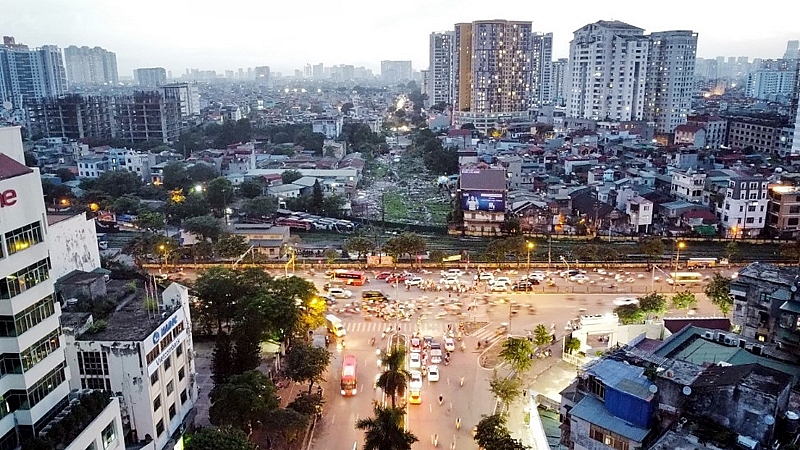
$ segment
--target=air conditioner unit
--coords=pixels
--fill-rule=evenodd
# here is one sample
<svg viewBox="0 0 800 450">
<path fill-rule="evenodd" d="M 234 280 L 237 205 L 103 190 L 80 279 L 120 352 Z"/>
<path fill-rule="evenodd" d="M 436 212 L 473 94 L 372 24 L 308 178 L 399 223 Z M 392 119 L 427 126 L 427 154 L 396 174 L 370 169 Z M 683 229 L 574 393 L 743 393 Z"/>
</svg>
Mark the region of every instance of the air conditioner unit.
<svg viewBox="0 0 800 450">
<path fill-rule="evenodd" d="M 730 346 L 736 346 L 737 344 L 737 343 L 736 339 L 732 338 L 726 336 L 724 340 L 724 344 Z"/>
<path fill-rule="evenodd" d="M 712 331 L 708 330 L 703 333 L 703 337 L 707 339 L 712 340 L 714 339 L 714 334 Z"/>
<path fill-rule="evenodd" d="M 762 355 L 764 348 L 764 346 L 762 345 L 753 345 L 751 352 L 755 355 L 760 356 Z"/>
<path fill-rule="evenodd" d="M 721 343 L 724 343 L 727 338 L 727 335 L 724 333 L 718 332 L 716 335 L 716 340 Z"/>
</svg>

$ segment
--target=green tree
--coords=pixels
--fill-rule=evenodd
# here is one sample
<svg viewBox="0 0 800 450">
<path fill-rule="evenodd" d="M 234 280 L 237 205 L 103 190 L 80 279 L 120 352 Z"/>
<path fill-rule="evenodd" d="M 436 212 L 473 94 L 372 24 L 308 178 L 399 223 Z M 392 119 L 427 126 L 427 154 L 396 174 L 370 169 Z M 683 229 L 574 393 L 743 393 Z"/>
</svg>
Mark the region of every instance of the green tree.
<svg viewBox="0 0 800 450">
<path fill-rule="evenodd" d="M 538 324 L 534 330 L 534 344 L 538 346 L 543 346 L 552 343 L 552 334 L 548 330 L 544 324 Z"/>
<path fill-rule="evenodd" d="M 290 169 L 282 172 L 281 177 L 283 184 L 290 184 L 299 179 L 303 177 L 299 170 Z"/>
<path fill-rule="evenodd" d="M 265 418 L 264 422 L 265 428 L 277 431 L 286 444 L 286 448 L 291 448 L 291 444 L 295 441 L 306 428 L 310 419 L 308 415 L 303 414 L 291 408 L 279 408 L 270 411 Z"/>
<path fill-rule="evenodd" d="M 504 410 L 508 410 L 513 400 L 521 395 L 521 383 L 519 379 L 515 377 L 499 377 L 495 371 L 490 382 L 490 390 L 501 402 L 504 406 Z"/>
<path fill-rule="evenodd" d="M 287 408 L 292 409 L 302 414 L 309 416 L 320 412 L 324 403 L 322 394 L 316 393 L 300 392 L 295 399 L 290 402 L 287 406 Z"/>
<path fill-rule="evenodd" d="M 214 388 L 210 394 L 211 404 L 209 411 L 209 419 L 212 424 L 222 427 L 229 426 L 240 430 L 247 434 L 271 411 L 277 409 L 279 405 L 275 387 L 267 376 L 257 370 L 252 370 L 241 374 L 231 376 L 228 382 Z"/>
<path fill-rule="evenodd" d="M 142 209 L 138 213 L 134 222 L 137 228 L 154 233 L 164 229 L 166 222 L 165 216 L 161 213 Z M 121 199 L 125 197 L 120 197 Z"/>
<path fill-rule="evenodd" d="M 574 337 L 570 337 L 566 342 L 565 345 L 565 349 L 570 355 L 574 352 L 579 351 L 581 345 L 580 340 Z"/>
<path fill-rule="evenodd" d="M 613 310 L 618 316 L 621 323 L 626 325 L 633 324 L 642 324 L 645 318 L 645 315 L 637 304 L 629 304 L 625 305 L 618 306 Z"/>
<path fill-rule="evenodd" d="M 98 190 L 106 194 L 115 199 L 124 195 L 138 192 L 142 184 L 141 177 L 133 172 L 125 171 L 107 171 L 102 174 L 95 180 L 94 189 Z"/>
<path fill-rule="evenodd" d="M 288 336 L 294 335 L 299 336 L 307 336 L 308 331 L 324 324 L 324 318 L 322 314 L 324 310 L 324 302 L 319 302 L 317 289 L 313 283 L 298 277 L 292 277 L 274 279 L 270 284 L 268 301 L 262 303 L 262 309 L 269 322 L 269 328 L 273 331 L 275 339 L 282 340 Z"/>
<path fill-rule="evenodd" d="M 234 345 L 232 359 L 232 372 L 237 374 L 257 369 L 261 363 L 261 342 L 266 330 L 266 322 L 259 311 L 248 308 L 246 318 L 237 323 L 233 329 L 232 335 L 234 340 Z"/>
<path fill-rule="evenodd" d="M 181 161 L 176 161 L 168 163 L 164 166 L 162 179 L 164 188 L 168 190 L 180 189 L 184 189 L 184 191 L 188 191 L 191 186 L 191 180 L 188 176 L 185 163 Z"/>
<path fill-rule="evenodd" d="M 138 213 L 142 207 L 141 200 L 136 195 L 130 194 L 126 194 L 114 200 L 111 209 L 116 214 L 127 214 L 134 215 Z"/>
<path fill-rule="evenodd" d="M 349 115 L 350 111 L 352 111 L 354 107 L 354 104 L 350 102 L 345 102 L 340 108 L 341 113 L 345 116 Z"/>
<path fill-rule="evenodd" d="M 326 260 L 327 264 L 331 265 L 335 263 L 337 258 L 341 257 L 340 256 L 339 252 L 334 249 L 330 248 L 326 248 L 323 252 L 322 256 Z"/>
<path fill-rule="evenodd" d="M 247 435 L 238 429 L 232 428 L 224 428 L 222 429 L 207 427 L 187 435 L 184 439 L 184 448 L 187 450 L 258 450 L 257 446 L 249 441 Z"/>
<path fill-rule="evenodd" d="M 323 206 L 324 194 L 322 186 L 319 181 L 319 179 L 316 179 L 312 189 L 311 210 L 317 214 L 321 212 Z"/>
<path fill-rule="evenodd" d="M 264 184 L 261 180 L 257 179 L 249 179 L 242 182 L 239 186 L 239 191 L 242 197 L 249 199 L 255 198 L 263 195 Z"/>
<path fill-rule="evenodd" d="M 440 265 L 444 267 L 443 260 L 446 256 L 445 252 L 442 250 L 434 249 L 429 252 L 429 261 Z"/>
<path fill-rule="evenodd" d="M 520 442 L 512 438 L 509 431 L 505 425 L 505 417 L 499 414 L 494 414 L 489 416 L 485 416 L 477 425 L 474 440 L 478 443 L 481 448 L 488 450 L 525 450 L 529 448 L 525 446 Z"/>
<path fill-rule="evenodd" d="M 217 324 L 217 332 L 221 332 L 224 325 L 229 324 L 232 320 L 244 317 L 245 311 L 244 306 L 248 304 L 247 300 L 265 292 L 272 287 L 271 277 L 259 268 L 231 269 L 220 267 L 212 267 L 200 273 L 195 281 L 193 289 L 198 301 L 193 304 L 200 323 L 205 323 L 208 328 L 213 324 Z"/>
<path fill-rule="evenodd" d="M 24 157 L 25 165 L 29 167 L 38 167 L 38 161 L 34 153 L 29 151 L 24 151 Z"/>
<path fill-rule="evenodd" d="M 697 305 L 697 300 L 694 294 L 687 290 L 688 291 L 679 292 L 672 296 L 672 303 L 676 308 L 681 309 L 687 309 L 692 308 Z"/>
<path fill-rule="evenodd" d="M 649 266 L 653 258 L 660 258 L 663 254 L 665 249 L 664 244 L 660 237 L 654 236 L 648 236 L 639 240 L 638 245 L 638 251 L 647 256 L 647 264 Z"/>
<path fill-rule="evenodd" d="M 222 223 L 217 219 L 210 215 L 204 215 L 186 219 L 183 223 L 183 229 L 198 236 L 202 241 L 209 240 L 214 242 L 219 238 L 223 231 Z"/>
<path fill-rule="evenodd" d="M 704 292 L 714 305 L 718 307 L 723 315 L 726 317 L 733 307 L 733 299 L 730 293 L 730 278 L 725 277 L 716 272 L 713 277 L 705 287 Z"/>
<path fill-rule="evenodd" d="M 363 450 L 410 450 L 412 445 L 419 440 L 414 434 L 405 430 L 402 425 L 402 421 L 405 411 L 401 408 L 397 408 L 393 406 L 389 408 L 385 408 L 375 404 L 373 408 L 374 413 L 373 417 L 359 419 L 356 423 L 356 428 L 365 432 Z"/>
<path fill-rule="evenodd" d="M 66 182 L 71 181 L 76 179 L 75 175 L 70 169 L 66 168 L 60 168 L 58 169 L 57 169 L 55 174 L 60 178 L 62 182 Z"/>
<path fill-rule="evenodd" d="M 217 336 L 212 356 L 212 378 L 215 385 L 221 385 L 227 383 L 233 373 L 233 344 L 229 335 L 225 332 L 221 332 Z"/>
<path fill-rule="evenodd" d="M 426 249 L 426 241 L 420 236 L 409 232 L 405 232 L 400 235 L 393 237 L 386 242 L 383 247 L 383 251 L 391 255 L 396 255 L 399 260 L 402 256 L 407 255 L 412 259 L 412 266 L 413 264 L 413 255 L 424 253 Z"/>
<path fill-rule="evenodd" d="M 214 245 L 214 250 L 217 255 L 222 258 L 238 258 L 247 251 L 250 247 L 248 243 L 243 236 L 230 233 L 223 233 L 218 239 Z"/>
<path fill-rule="evenodd" d="M 218 177 L 209 182 L 206 191 L 206 198 L 210 206 L 221 215 L 225 212 L 223 211 L 232 204 L 234 197 L 234 189 L 231 182 L 226 177 Z"/>
<path fill-rule="evenodd" d="M 376 383 L 390 398 L 393 409 L 396 405 L 396 397 L 404 395 L 410 375 L 410 374 L 405 368 L 405 357 L 406 353 L 403 347 L 394 345 L 383 357 L 383 362 L 385 369 L 380 375 Z"/>
<path fill-rule="evenodd" d="M 530 356 L 535 352 L 531 342 L 523 338 L 516 338 L 510 337 L 503 343 L 503 347 L 499 355 L 501 359 L 509 364 L 518 373 L 522 373 L 528 370 L 532 365 L 532 360 Z M 549 342 L 550 338 L 548 335 L 547 341 Z"/>
<path fill-rule="evenodd" d="M 374 241 L 366 237 L 360 236 L 356 236 L 346 240 L 343 244 L 342 249 L 350 254 L 356 253 L 359 259 L 364 258 L 367 254 L 375 251 L 376 245 Z"/>
<path fill-rule="evenodd" d="M 194 187 L 193 185 L 206 183 L 211 181 L 217 177 L 218 173 L 214 166 L 210 164 L 202 162 L 196 162 L 186 168 L 186 175 L 190 183 L 190 187 Z"/>
<path fill-rule="evenodd" d="M 278 205 L 273 197 L 259 196 L 254 198 L 243 201 L 243 210 L 249 218 L 265 218 L 270 217 L 277 211 Z"/>
<path fill-rule="evenodd" d="M 294 341 L 286 353 L 283 365 L 287 377 L 296 382 L 309 382 L 308 392 L 310 393 L 315 382 L 325 381 L 321 377 L 330 362 L 330 353 L 326 349 L 313 346 L 301 341 Z"/>
<path fill-rule="evenodd" d="M 724 251 L 724 255 L 727 260 L 732 260 L 734 256 L 738 253 L 738 245 L 736 241 L 731 241 L 726 244 Z"/>
<path fill-rule="evenodd" d="M 638 298 L 639 302 L 638 306 L 642 313 L 643 313 L 647 316 L 663 316 L 667 309 L 667 300 L 665 296 L 658 293 L 654 292 Z"/>
</svg>

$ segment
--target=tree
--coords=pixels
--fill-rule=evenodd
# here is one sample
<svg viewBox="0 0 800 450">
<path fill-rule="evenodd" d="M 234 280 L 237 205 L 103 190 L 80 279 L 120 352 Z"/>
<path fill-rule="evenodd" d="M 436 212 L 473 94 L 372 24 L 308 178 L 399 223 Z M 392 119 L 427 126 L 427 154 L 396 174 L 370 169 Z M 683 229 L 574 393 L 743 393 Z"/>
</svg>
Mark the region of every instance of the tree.
<svg viewBox="0 0 800 450">
<path fill-rule="evenodd" d="M 538 346 L 543 346 L 552 343 L 552 334 L 548 330 L 544 324 L 538 324 L 534 330 L 534 344 Z"/>
<path fill-rule="evenodd" d="M 312 189 L 311 208 L 312 212 L 319 214 L 322 210 L 324 198 L 324 193 L 322 187 L 318 179 L 316 179 Z"/>
<path fill-rule="evenodd" d="M 25 165 L 29 167 L 38 167 L 38 161 L 34 153 L 29 151 L 25 151 L 24 153 L 24 157 Z"/>
<path fill-rule="evenodd" d="M 324 401 L 322 395 L 319 393 L 300 392 L 295 399 L 290 402 L 287 406 L 287 408 L 292 409 L 302 414 L 309 416 L 320 412 Z"/>
<path fill-rule="evenodd" d="M 574 337 L 570 337 L 566 342 L 565 345 L 565 349 L 569 354 L 573 354 L 572 353 L 580 350 L 580 344 L 581 346 L 580 340 Z"/>
<path fill-rule="evenodd" d="M 354 106 L 354 104 L 350 102 L 345 102 L 340 108 L 341 113 L 345 116 L 346 116 L 350 113 L 349 112 L 353 110 Z"/>
<path fill-rule="evenodd" d="M 644 321 L 645 315 L 637 304 L 628 304 L 626 305 L 622 305 L 617 307 L 613 310 L 617 315 L 622 324 L 628 325 L 631 324 L 640 324 Z"/>
<path fill-rule="evenodd" d="M 733 307 L 733 299 L 730 293 L 730 278 L 725 277 L 716 272 L 713 277 L 705 287 L 704 292 L 714 305 L 718 307 L 723 315 L 726 317 Z"/>
<path fill-rule="evenodd" d="M 164 229 L 166 221 L 163 213 L 146 210 L 140 210 L 134 222 L 137 228 L 154 233 Z M 118 198 L 119 200 L 128 196 Z"/>
<path fill-rule="evenodd" d="M 187 450 L 258 450 L 257 446 L 249 441 L 247 435 L 238 429 L 232 428 L 225 428 L 221 429 L 215 428 L 207 427 L 188 435 L 184 439 L 184 448 Z"/>
<path fill-rule="evenodd" d="M 230 336 L 224 332 L 220 332 L 217 336 L 212 356 L 212 376 L 215 386 L 226 384 L 233 373 L 233 346 Z"/>
<path fill-rule="evenodd" d="M 233 330 L 234 345 L 232 359 L 232 372 L 238 374 L 257 369 L 261 363 L 261 342 L 266 329 L 265 321 L 262 314 L 258 311 L 251 308 L 247 310 L 246 318 L 236 324 Z"/>
<path fill-rule="evenodd" d="M 290 408 L 279 408 L 270 411 L 264 420 L 266 429 L 277 430 L 280 434 L 281 438 L 286 442 L 288 448 L 291 443 L 295 441 L 302 431 L 307 427 L 310 417 L 295 410 Z"/>
<path fill-rule="evenodd" d="M 383 357 L 383 363 L 386 368 L 380 375 L 376 383 L 376 385 L 382 389 L 386 395 L 391 398 L 392 407 L 396 407 L 396 397 L 404 394 L 410 374 L 405 368 L 405 351 L 403 347 L 394 345 Z"/>
<path fill-rule="evenodd" d="M 251 199 L 263 195 L 264 183 L 258 179 L 249 179 L 242 182 L 239 186 L 239 192 L 241 196 L 247 199 Z"/>
<path fill-rule="evenodd" d="M 339 252 L 334 249 L 330 248 L 326 248 L 323 252 L 322 256 L 326 260 L 327 264 L 331 265 L 335 263 L 336 259 L 340 257 L 340 256 Z"/>
<path fill-rule="evenodd" d="M 409 232 L 405 232 L 400 235 L 393 237 L 386 242 L 383 247 L 383 251 L 389 254 L 397 256 L 399 260 L 404 255 L 408 255 L 412 260 L 413 265 L 413 255 L 424 253 L 426 248 L 426 241 L 420 236 Z"/>
<path fill-rule="evenodd" d="M 474 440 L 478 443 L 481 448 L 488 450 L 527 450 L 528 448 L 519 441 L 512 438 L 509 431 L 505 425 L 505 417 L 499 414 L 494 414 L 489 416 L 485 416 L 477 425 Z"/>
<path fill-rule="evenodd" d="M 666 312 L 667 306 L 667 300 L 665 296 L 655 292 L 654 292 L 638 298 L 639 302 L 638 305 L 641 312 L 648 316 L 661 316 Z"/>
<path fill-rule="evenodd" d="M 168 190 L 182 189 L 186 191 L 186 190 L 190 189 L 191 181 L 187 173 L 185 163 L 178 161 L 168 163 L 164 166 L 162 180 L 164 188 Z"/>
<path fill-rule="evenodd" d="M 202 216 L 194 217 L 187 219 L 183 222 L 183 229 L 199 236 L 202 241 L 209 240 L 214 242 L 219 238 L 223 231 L 221 222 L 217 219 L 210 215 L 204 215 Z"/>
<path fill-rule="evenodd" d="M 313 346 L 301 341 L 294 341 L 286 353 L 283 365 L 286 376 L 290 379 L 296 382 L 309 382 L 308 392 L 310 393 L 315 381 L 322 381 L 322 375 L 330 362 L 330 353 L 326 349 Z"/>
<path fill-rule="evenodd" d="M 492 378 L 490 381 L 490 390 L 503 404 L 507 411 L 512 401 L 521 394 L 521 383 L 519 379 L 515 377 L 501 377 L 494 373 Z"/>
<path fill-rule="evenodd" d="M 225 209 L 232 204 L 234 197 L 234 189 L 231 182 L 226 177 L 218 177 L 209 182 L 206 191 L 206 198 L 210 206 L 222 215 Z"/>
<path fill-rule="evenodd" d="M 94 189 L 98 190 L 106 194 L 115 199 L 126 194 L 137 193 L 142 184 L 141 177 L 133 172 L 125 171 L 108 171 L 103 173 L 95 180 Z"/>
<path fill-rule="evenodd" d="M 687 290 L 682 292 L 676 293 L 672 298 L 672 302 L 675 307 L 679 309 L 688 309 L 693 307 L 697 304 L 697 300 L 694 294 Z"/>
<path fill-rule="evenodd" d="M 228 426 L 238 429 L 248 434 L 253 430 L 258 422 L 264 418 L 267 413 L 278 408 L 279 404 L 275 387 L 266 375 L 256 370 L 252 370 L 241 374 L 232 376 L 227 383 L 217 387 L 210 393 L 211 405 L 209 411 L 209 419 L 212 424 L 223 427 Z"/>
<path fill-rule="evenodd" d="M 376 245 L 374 241 L 368 238 L 361 236 L 356 236 L 346 240 L 342 246 L 343 250 L 350 254 L 355 253 L 357 254 L 359 259 L 374 251 L 376 247 Z"/>
<path fill-rule="evenodd" d="M 405 430 L 402 425 L 402 419 L 405 412 L 402 408 L 391 407 L 385 408 L 375 404 L 373 408 L 374 416 L 369 418 L 359 419 L 356 423 L 356 428 L 365 432 L 363 450 L 410 450 L 412 445 L 419 440 L 414 434 Z"/>
<path fill-rule="evenodd" d="M 138 213 L 142 207 L 140 198 L 135 195 L 127 194 L 115 199 L 111 207 L 114 214 L 127 214 L 134 215 Z M 163 225 L 163 215 L 162 217 L 162 227 Z"/>
<path fill-rule="evenodd" d="M 197 162 L 186 168 L 186 175 L 188 178 L 190 185 L 189 187 L 193 187 L 194 184 L 210 182 L 218 176 L 218 174 L 215 167 L 209 163 Z"/>
<path fill-rule="evenodd" d="M 76 179 L 75 175 L 70 169 L 66 168 L 58 168 L 55 174 L 60 178 L 62 182 L 66 182 L 71 181 Z"/>
<path fill-rule="evenodd" d="M 243 206 L 243 210 L 249 218 L 265 218 L 270 217 L 277 211 L 278 205 L 273 197 L 259 196 L 244 201 Z"/>
<path fill-rule="evenodd" d="M 240 235 L 229 233 L 223 233 L 218 239 L 214 245 L 214 250 L 219 257 L 224 258 L 237 258 L 244 254 L 250 247 L 248 243 L 242 235 Z"/>
<path fill-rule="evenodd" d="M 518 373 L 526 372 L 532 365 L 532 361 L 531 356 L 534 352 L 531 342 L 523 338 L 516 338 L 510 337 L 503 343 L 503 347 L 499 355 L 501 359 L 508 363 Z M 548 334 L 547 341 L 549 342 L 551 338 Z"/>
<path fill-rule="evenodd" d="M 791 243 L 784 244 L 780 246 L 780 254 L 785 257 L 797 260 L 800 266 L 800 238 Z"/>
<path fill-rule="evenodd" d="M 303 176 L 298 170 L 290 169 L 282 172 L 281 177 L 283 184 L 289 184 L 303 177 Z"/>
<path fill-rule="evenodd" d="M 323 313 L 324 309 L 324 302 L 319 301 L 316 288 L 314 284 L 301 278 L 293 277 L 275 279 L 270 282 L 269 289 L 269 294 L 261 304 L 261 309 L 268 320 L 268 327 L 276 339 L 281 340 L 290 335 L 305 336 L 309 330 L 321 326 L 324 322 Z"/>
<path fill-rule="evenodd" d="M 724 251 L 725 258 L 730 261 L 738 252 L 738 245 L 735 241 L 731 241 L 726 244 Z"/>
<path fill-rule="evenodd" d="M 649 266 L 653 258 L 661 257 L 665 251 L 664 244 L 660 237 L 654 236 L 648 236 L 639 240 L 638 245 L 638 251 L 647 256 L 647 264 Z"/>
<path fill-rule="evenodd" d="M 217 332 L 221 332 L 224 325 L 229 323 L 233 320 L 242 318 L 246 311 L 244 307 L 249 303 L 246 299 L 254 300 L 258 295 L 267 291 L 272 286 L 271 277 L 259 268 L 237 269 L 231 269 L 220 267 L 212 267 L 200 273 L 194 284 L 194 292 L 199 302 L 193 304 L 198 317 L 199 322 L 203 323 L 210 329 L 211 324 L 217 324 Z"/>
</svg>

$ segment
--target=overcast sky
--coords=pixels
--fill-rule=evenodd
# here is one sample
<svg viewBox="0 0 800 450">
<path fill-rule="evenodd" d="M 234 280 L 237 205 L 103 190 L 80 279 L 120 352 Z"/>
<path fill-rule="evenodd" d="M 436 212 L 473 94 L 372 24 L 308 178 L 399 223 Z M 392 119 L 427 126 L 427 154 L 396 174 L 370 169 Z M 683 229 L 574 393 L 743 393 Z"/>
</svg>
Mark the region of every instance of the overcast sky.
<svg viewBox="0 0 800 450">
<path fill-rule="evenodd" d="M 61 46 L 99 46 L 116 53 L 120 76 L 130 76 L 136 67 L 164 67 L 177 77 L 188 68 L 212 69 L 217 71 L 266 65 L 288 76 L 307 63 L 363 65 L 378 73 L 381 60 L 412 60 L 415 71 L 428 67 L 428 37 L 430 32 L 453 29 L 453 23 L 487 19 L 533 21 L 533 30 L 554 33 L 553 59 L 567 56 L 572 33 L 584 25 L 601 20 L 621 20 L 649 32 L 682 29 L 689 29 L 699 33 L 697 57 L 710 58 L 721 56 L 748 56 L 752 58 L 782 58 L 788 39 L 800 39 L 798 15 L 789 11 L 794 0 L 766 0 L 746 3 L 696 0 L 647 1 L 637 0 L 570 0 L 566 1 L 502 0 L 262 0 L 0 0 L 0 32 L 32 47 L 50 44 Z"/>
</svg>

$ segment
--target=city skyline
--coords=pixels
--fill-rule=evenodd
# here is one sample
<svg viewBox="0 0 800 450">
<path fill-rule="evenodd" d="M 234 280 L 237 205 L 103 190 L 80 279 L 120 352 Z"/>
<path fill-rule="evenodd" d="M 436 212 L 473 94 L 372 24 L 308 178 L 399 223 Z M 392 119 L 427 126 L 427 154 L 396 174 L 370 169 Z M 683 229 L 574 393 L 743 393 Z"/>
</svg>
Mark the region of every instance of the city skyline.
<svg viewBox="0 0 800 450">
<path fill-rule="evenodd" d="M 485 3 L 469 0 L 426 3 L 419 0 L 411 0 L 394 8 L 376 8 L 374 3 L 363 0 L 348 0 L 337 4 L 313 0 L 276 4 L 255 4 L 242 0 L 230 0 L 223 5 L 206 0 L 166 2 L 107 3 L 88 0 L 73 0 L 67 9 L 57 0 L 42 0 L 32 4 L 24 1 L 2 5 L 5 19 L 1 32 L 32 48 L 44 45 L 101 47 L 117 54 L 120 76 L 132 77 L 134 68 L 163 67 L 178 78 L 188 67 L 221 72 L 242 67 L 270 66 L 272 71 L 290 75 L 307 64 L 349 64 L 368 67 L 378 74 L 381 60 L 411 60 L 414 70 L 426 69 L 428 65 L 429 34 L 435 31 L 452 30 L 455 23 L 494 19 L 532 21 L 534 32 L 553 32 L 553 60 L 567 57 L 574 31 L 587 24 L 602 20 L 619 20 L 644 29 L 648 33 L 673 30 L 690 30 L 699 34 L 697 56 L 703 58 L 746 56 L 750 58 L 781 58 L 788 40 L 800 38 L 800 34 L 790 14 L 777 14 L 768 1 L 758 10 L 744 13 L 716 11 L 714 7 L 682 0 L 655 14 L 630 0 L 616 2 L 614 6 L 581 0 L 564 11 L 548 11 L 546 20 L 541 18 L 542 8 L 503 0 L 493 3 L 492 12 L 486 12 Z"/>
</svg>

